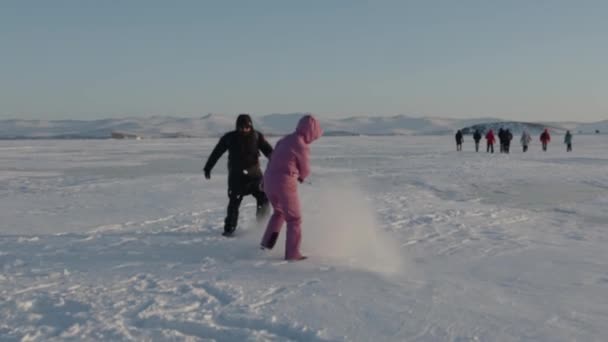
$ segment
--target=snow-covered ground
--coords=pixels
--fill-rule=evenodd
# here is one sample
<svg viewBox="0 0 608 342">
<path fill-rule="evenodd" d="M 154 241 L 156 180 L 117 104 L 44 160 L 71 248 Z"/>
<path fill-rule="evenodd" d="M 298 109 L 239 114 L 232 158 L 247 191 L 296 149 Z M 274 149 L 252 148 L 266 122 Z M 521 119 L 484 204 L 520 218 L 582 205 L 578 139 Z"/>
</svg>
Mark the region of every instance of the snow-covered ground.
<svg viewBox="0 0 608 342">
<path fill-rule="evenodd" d="M 452 136 L 323 138 L 313 145 L 313 172 L 311 183 L 300 186 L 304 210 L 303 249 L 310 259 L 292 264 L 282 261 L 283 243 L 270 252 L 257 249 L 263 228 L 255 225 L 253 197 L 244 200 L 238 236 L 229 240 L 220 236 L 227 201 L 225 159 L 219 162 L 208 182 L 199 170 L 216 141 L 212 139 L 119 141 L 0 141 L 0 341 L 102 340 L 287 341 L 606 341 L 608 331 L 608 136 L 575 136 L 574 152 L 568 154 L 558 135 L 545 154 L 537 143 L 524 155 L 516 144 L 511 155 L 474 153 L 469 139 L 464 152 L 456 153 Z"/>
</svg>

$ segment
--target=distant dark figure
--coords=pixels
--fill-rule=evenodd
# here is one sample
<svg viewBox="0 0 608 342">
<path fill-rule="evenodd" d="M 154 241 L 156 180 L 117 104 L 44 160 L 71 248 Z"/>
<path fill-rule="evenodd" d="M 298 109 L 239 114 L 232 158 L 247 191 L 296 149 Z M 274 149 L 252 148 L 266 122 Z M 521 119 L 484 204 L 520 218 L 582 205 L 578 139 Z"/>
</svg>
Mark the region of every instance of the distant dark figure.
<svg viewBox="0 0 608 342">
<path fill-rule="evenodd" d="M 505 134 L 505 130 L 501 127 L 499 130 L 497 136 L 498 134 L 499 145 L 500 143 L 499 149 L 500 153 L 504 153 L 504 148 Z"/>
<path fill-rule="evenodd" d="M 487 152 L 489 152 L 494 153 L 494 149 L 493 146 L 495 141 L 495 137 L 492 129 L 490 129 L 486 135 L 487 147 Z"/>
<path fill-rule="evenodd" d="M 504 151 L 505 153 L 509 153 L 510 149 L 510 145 L 512 138 L 513 140 L 513 135 L 509 129 L 507 129 L 504 133 Z"/>
<path fill-rule="evenodd" d="M 458 130 L 455 135 L 455 138 L 457 147 L 457 151 L 461 151 L 462 149 L 463 138 L 463 134 L 462 134 L 461 130 Z"/>
<path fill-rule="evenodd" d="M 572 135 L 568 129 L 564 137 L 564 142 L 567 146 L 567 152 L 571 152 L 572 150 Z"/>
<path fill-rule="evenodd" d="M 213 150 L 206 163 L 204 169 L 205 178 L 210 179 L 211 171 L 221 156 L 228 150 L 228 193 L 229 201 L 224 226 L 224 236 L 231 236 L 237 227 L 240 205 L 244 196 L 251 195 L 255 197 L 257 202 L 256 215 L 259 221 L 267 216 L 269 209 L 268 200 L 262 188 L 262 174 L 259 161 L 260 150 L 268 159 L 273 151 L 271 146 L 260 132 L 254 129 L 251 118 L 248 114 L 240 114 L 236 121 L 236 129 L 223 135 Z"/>
<path fill-rule="evenodd" d="M 527 153 L 528 147 L 531 141 L 531 137 L 529 133 L 525 130 L 524 130 L 520 139 L 522 146 L 524 154 L 526 151 Z"/>
<path fill-rule="evenodd" d="M 482 137 L 482 135 L 478 128 L 476 129 L 473 135 L 473 138 L 475 142 L 475 149 L 477 153 L 479 149 L 479 144 Z"/>
<path fill-rule="evenodd" d="M 549 132 L 547 128 L 544 128 L 546 129 L 542 132 L 540 136 L 540 140 L 542 144 L 542 149 L 543 151 L 547 151 L 547 146 L 550 141 L 550 136 Z"/>
</svg>

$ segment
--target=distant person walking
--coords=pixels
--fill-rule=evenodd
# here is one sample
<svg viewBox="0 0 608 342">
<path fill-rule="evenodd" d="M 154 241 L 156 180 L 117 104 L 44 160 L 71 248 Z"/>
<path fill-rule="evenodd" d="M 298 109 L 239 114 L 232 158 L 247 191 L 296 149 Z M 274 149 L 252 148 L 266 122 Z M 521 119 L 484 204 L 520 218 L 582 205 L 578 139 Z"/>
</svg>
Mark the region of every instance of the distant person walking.
<svg viewBox="0 0 608 342">
<path fill-rule="evenodd" d="M 540 136 L 540 140 L 542 145 L 542 149 L 543 151 L 547 151 L 548 142 L 549 143 L 551 138 L 549 132 L 547 128 L 545 128 L 543 132 Z"/>
<path fill-rule="evenodd" d="M 231 236 L 237 227 L 240 205 L 244 196 L 251 195 L 255 197 L 257 202 L 256 215 L 259 221 L 266 217 L 269 210 L 268 200 L 261 186 L 263 176 L 260 166 L 259 159 L 260 151 L 269 159 L 273 150 L 271 146 L 260 132 L 254 130 L 251 118 L 248 114 L 240 114 L 236 121 L 236 129 L 223 135 L 213 150 L 204 167 L 205 178 L 210 179 L 212 170 L 216 163 L 223 154 L 228 150 L 228 192 L 229 202 L 226 215 L 223 236 Z"/>
<path fill-rule="evenodd" d="M 505 129 L 507 130 L 504 133 L 504 151 L 505 153 L 509 153 L 510 149 L 510 145 L 512 138 L 513 140 L 513 135 L 509 129 Z"/>
<path fill-rule="evenodd" d="M 505 147 L 504 149 L 505 143 L 505 130 L 501 127 L 498 132 L 499 148 L 500 153 L 504 153 L 505 151 Z"/>
<path fill-rule="evenodd" d="M 564 137 L 564 143 L 566 144 L 567 148 L 567 152 L 571 152 L 572 150 L 572 139 L 573 139 L 572 135 L 568 129 Z"/>
<path fill-rule="evenodd" d="M 478 128 L 476 129 L 473 135 L 473 138 L 475 142 L 475 149 L 477 153 L 479 150 L 479 144 L 482 137 L 482 135 Z"/>
<path fill-rule="evenodd" d="M 462 130 L 458 130 L 455 135 L 456 144 L 457 148 L 457 151 L 462 151 L 463 135 L 461 131 Z"/>
<path fill-rule="evenodd" d="M 531 137 L 529 133 L 525 130 L 522 133 L 520 140 L 523 150 L 524 154 L 526 151 L 527 153 L 528 147 L 531 141 Z"/>
<path fill-rule="evenodd" d="M 487 153 L 489 152 L 494 153 L 494 147 L 495 137 L 492 129 L 490 129 L 486 135 L 487 149 Z"/>
</svg>

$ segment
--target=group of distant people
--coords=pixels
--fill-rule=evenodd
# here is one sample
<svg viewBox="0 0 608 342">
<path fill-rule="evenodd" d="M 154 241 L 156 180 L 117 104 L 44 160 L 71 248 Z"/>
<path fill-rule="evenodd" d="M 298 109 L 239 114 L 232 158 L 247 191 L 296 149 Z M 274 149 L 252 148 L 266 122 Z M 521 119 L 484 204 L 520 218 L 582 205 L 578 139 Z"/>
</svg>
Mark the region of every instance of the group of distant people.
<svg viewBox="0 0 608 342">
<path fill-rule="evenodd" d="M 509 153 L 511 141 L 513 138 L 512 132 L 508 129 L 500 128 L 497 134 L 500 145 L 500 153 Z M 485 135 L 486 143 L 486 153 L 494 153 L 494 145 L 496 138 L 494 132 L 491 128 Z M 522 133 L 520 140 L 523 152 L 527 152 L 532 138 L 528 131 L 524 130 Z M 546 127 L 539 137 L 542 146 L 542 150 L 546 151 L 551 138 L 549 131 Z M 566 152 L 572 152 L 572 142 L 573 138 L 571 133 L 568 129 L 564 137 L 564 142 L 566 145 Z M 473 138 L 475 142 L 475 148 L 476 152 L 479 152 L 479 145 L 482 138 L 482 132 L 477 128 L 473 134 Z M 455 135 L 457 151 L 462 151 L 462 145 L 464 140 L 462 131 L 458 130 Z"/>
</svg>

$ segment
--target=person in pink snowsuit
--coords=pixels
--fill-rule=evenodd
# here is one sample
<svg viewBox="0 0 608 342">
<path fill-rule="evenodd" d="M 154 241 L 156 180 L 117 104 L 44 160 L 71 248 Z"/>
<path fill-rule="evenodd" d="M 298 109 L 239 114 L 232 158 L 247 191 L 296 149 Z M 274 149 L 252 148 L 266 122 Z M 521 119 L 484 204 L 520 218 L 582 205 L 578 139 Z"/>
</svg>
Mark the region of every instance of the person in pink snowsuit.
<svg viewBox="0 0 608 342">
<path fill-rule="evenodd" d="M 311 115 L 306 115 L 299 120 L 296 130 L 278 141 L 265 171 L 263 180 L 264 190 L 273 208 L 273 212 L 261 242 L 261 247 L 265 249 L 273 249 L 282 227 L 286 221 L 287 229 L 285 255 L 285 260 L 301 260 L 307 258 L 300 253 L 301 233 L 301 214 L 298 193 L 298 182 L 302 183 L 309 175 L 310 171 L 309 159 L 310 151 L 309 145 L 320 137 L 323 132 L 317 120 Z"/>
</svg>

